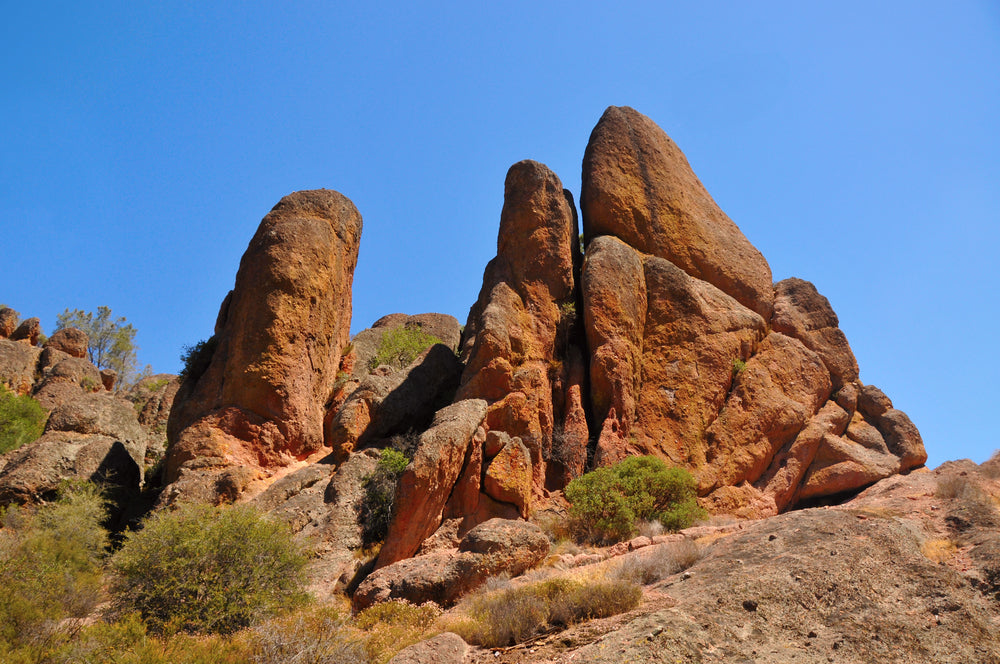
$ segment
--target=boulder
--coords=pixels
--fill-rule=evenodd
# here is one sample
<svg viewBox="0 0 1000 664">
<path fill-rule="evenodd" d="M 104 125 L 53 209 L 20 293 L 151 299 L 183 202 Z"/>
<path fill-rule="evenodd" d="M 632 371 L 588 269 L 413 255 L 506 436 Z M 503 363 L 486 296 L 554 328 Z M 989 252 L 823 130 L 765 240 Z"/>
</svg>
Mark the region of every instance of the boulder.
<svg viewBox="0 0 1000 664">
<path fill-rule="evenodd" d="M 574 475 L 582 472 L 588 437 L 583 401 L 583 340 L 577 282 L 580 263 L 578 224 L 572 199 L 556 175 L 539 162 L 523 161 L 511 166 L 506 179 L 496 257 L 487 265 L 479 297 L 470 312 L 463 339 L 462 357 L 466 365 L 456 399 L 484 398 L 490 405 L 489 427 L 519 437 L 530 453 L 533 492 L 540 495 L 548 488 L 560 488 Z M 553 439 L 561 442 L 553 454 Z"/>
<path fill-rule="evenodd" d="M 85 358 L 87 354 L 89 341 L 87 335 L 82 331 L 77 328 L 70 327 L 58 330 L 44 343 L 43 347 L 47 349 L 51 348 L 66 353 L 72 357 L 79 358 Z"/>
<path fill-rule="evenodd" d="M 20 324 L 9 337 L 11 341 L 26 341 L 32 346 L 37 346 L 41 332 L 40 320 L 36 317 L 23 320 Z"/>
<path fill-rule="evenodd" d="M 333 393 L 341 363 L 341 353 L 349 339 L 352 282 L 362 225 L 360 214 L 347 198 L 332 190 L 299 191 L 283 198 L 263 220 L 242 259 L 233 290 L 222 303 L 213 339 L 206 343 L 176 397 L 168 424 L 167 482 L 180 481 L 183 468 L 197 472 L 188 480 L 205 489 L 222 467 L 247 466 L 265 474 L 322 448 L 325 407 Z"/>
<path fill-rule="evenodd" d="M 99 371 L 102 385 L 106 391 L 112 391 L 116 383 L 118 376 L 117 372 L 115 370 L 106 368 Z"/>
<path fill-rule="evenodd" d="M 592 132 L 584 155 L 581 204 L 586 245 L 601 235 L 615 236 L 642 253 L 667 259 L 692 276 L 710 283 L 766 319 L 770 317 L 773 299 L 771 272 L 766 260 L 716 204 L 695 175 L 680 149 L 653 121 L 629 107 L 609 107 Z"/>
<path fill-rule="evenodd" d="M 459 598 L 475 589 L 489 578 L 500 574 L 519 575 L 543 561 L 550 551 L 550 543 L 546 535 L 534 524 L 497 518 L 483 523 L 469 531 L 461 541 L 458 551 L 439 551 L 403 560 L 378 568 L 360 584 L 352 600 L 355 611 L 361 611 L 375 603 L 392 599 L 402 599 L 417 604 L 432 601 L 444 607 L 452 606 Z"/>
<path fill-rule="evenodd" d="M 830 373 L 834 390 L 858 379 L 858 365 L 844 333 L 839 329 L 839 320 L 826 298 L 819 294 L 814 285 L 802 279 L 790 278 L 775 284 L 774 312 L 771 321 L 771 329 L 799 340 L 808 348 L 820 356 Z"/>
<path fill-rule="evenodd" d="M 361 331 L 350 340 L 355 360 L 351 374 L 351 378 L 362 378 L 370 373 L 374 367 L 370 366 L 377 352 L 384 333 L 401 327 L 415 329 L 437 338 L 446 346 L 454 351 L 458 349 L 461 337 L 461 325 L 457 319 L 450 315 L 435 313 L 428 313 L 412 315 L 397 313 L 381 317 L 369 328 Z"/>
<path fill-rule="evenodd" d="M 425 351 L 406 368 L 382 374 L 378 373 L 366 376 L 347 399 L 329 423 L 326 435 L 328 443 L 333 449 L 333 457 L 336 462 L 344 460 L 350 452 L 372 440 L 384 438 L 413 429 L 426 429 L 436 410 L 450 401 L 457 387 L 463 368 L 453 349 L 443 344 L 435 344 Z"/>
<path fill-rule="evenodd" d="M 453 489 L 461 474 L 471 442 L 486 417 L 487 403 L 482 400 L 462 400 L 437 412 L 430 428 L 421 435 L 413 459 L 400 478 L 396 496 L 396 507 L 376 567 L 383 567 L 412 556 L 426 537 L 432 534 L 442 522 L 444 509 Z"/>
<path fill-rule="evenodd" d="M 18 312 L 8 307 L 2 307 L 0 310 L 0 339 L 6 339 L 10 337 L 17 328 L 20 316 Z"/>
<path fill-rule="evenodd" d="M 831 391 L 830 376 L 820 358 L 797 340 L 778 333 L 771 333 L 760 345 L 757 353 L 749 359 L 735 378 L 732 391 L 722 412 L 706 430 L 707 465 L 695 471 L 699 481 L 699 492 L 703 494 L 722 486 L 736 486 L 746 482 L 753 483 L 761 477 L 779 450 L 792 441 L 826 401 Z"/>
<path fill-rule="evenodd" d="M 532 492 L 532 467 L 530 454 L 519 438 L 513 437 L 489 462 L 483 479 L 483 491 L 495 500 L 512 504 L 517 507 L 522 517 L 526 518 L 530 511 Z"/>
</svg>

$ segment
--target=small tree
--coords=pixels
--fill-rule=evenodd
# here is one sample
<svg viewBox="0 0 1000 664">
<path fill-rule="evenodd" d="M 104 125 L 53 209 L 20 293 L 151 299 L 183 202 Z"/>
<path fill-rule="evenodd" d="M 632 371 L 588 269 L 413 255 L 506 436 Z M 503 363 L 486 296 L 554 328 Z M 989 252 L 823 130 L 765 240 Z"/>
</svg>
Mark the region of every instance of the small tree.
<svg viewBox="0 0 1000 664">
<path fill-rule="evenodd" d="M 76 309 L 72 310 L 67 309 L 57 316 L 56 331 L 70 327 L 78 328 L 88 336 L 88 358 L 98 368 L 115 370 L 123 381 L 134 374 L 137 366 L 136 352 L 138 348 L 134 342 L 136 331 L 132 325 L 128 324 L 125 317 L 113 318 L 110 307 L 102 306 L 97 308 L 97 314 Z"/>
</svg>

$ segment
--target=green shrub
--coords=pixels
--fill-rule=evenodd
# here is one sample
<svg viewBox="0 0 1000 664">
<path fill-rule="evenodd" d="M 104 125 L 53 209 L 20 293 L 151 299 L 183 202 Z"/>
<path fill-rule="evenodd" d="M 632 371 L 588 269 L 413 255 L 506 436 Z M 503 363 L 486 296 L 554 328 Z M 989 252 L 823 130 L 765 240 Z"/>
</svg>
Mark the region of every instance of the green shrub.
<svg viewBox="0 0 1000 664">
<path fill-rule="evenodd" d="M 381 451 L 379 460 L 374 471 L 363 478 L 364 498 L 358 503 L 358 519 L 362 529 L 362 541 L 366 548 L 384 540 L 387 535 L 399 480 L 410 461 L 403 453 L 391 448 L 386 448 Z"/>
<path fill-rule="evenodd" d="M 704 511 L 697 505 L 695 481 L 689 472 L 679 467 L 669 467 L 660 459 L 649 456 L 633 456 L 611 467 L 600 468 L 570 482 L 563 493 L 571 503 L 570 514 L 573 529 L 580 539 L 596 542 L 611 542 L 626 540 L 635 533 L 637 521 L 658 520 L 669 530 L 674 531 L 687 527 L 704 515 Z"/>
<path fill-rule="evenodd" d="M 293 541 L 287 525 L 269 519 L 256 509 L 243 505 L 222 508 L 185 504 L 173 511 L 159 511 L 145 523 L 143 529 L 128 535 L 122 547 L 112 559 L 113 577 L 111 588 L 114 609 L 119 615 L 136 611 L 153 632 L 166 633 L 174 631 L 228 633 L 247 626 L 259 619 L 295 605 L 303 599 L 305 554 Z"/>
<path fill-rule="evenodd" d="M 620 578 L 600 579 L 578 579 L 563 576 L 495 589 L 489 587 L 465 600 L 462 608 L 470 620 L 452 625 L 453 629 L 469 642 L 488 647 L 505 647 L 528 640 L 536 634 L 551 628 L 563 628 L 582 621 L 614 615 L 630 610 L 640 603 L 642 592 L 638 585 Z"/>
<path fill-rule="evenodd" d="M 369 369 L 372 370 L 381 365 L 387 365 L 397 368 L 403 368 L 409 365 L 418 355 L 431 346 L 442 342 L 439 338 L 424 332 L 418 327 L 399 327 L 383 332 L 375 354 L 369 362 Z"/>
<path fill-rule="evenodd" d="M 209 339 L 200 341 L 191 346 L 185 346 L 182 350 L 181 360 L 184 365 L 179 374 L 181 382 L 188 381 L 197 382 L 208 368 L 218 344 L 217 338 L 213 335 Z"/>
<path fill-rule="evenodd" d="M 101 566 L 107 544 L 107 533 L 101 525 L 106 516 L 106 503 L 96 488 L 89 484 L 66 485 L 61 489 L 59 500 L 34 509 L 13 506 L 3 513 L 0 534 L 0 584 L 4 598 L 0 603 L 0 661 L 15 661 L 27 652 L 34 653 L 33 658 L 41 660 L 41 653 L 50 652 L 69 640 L 72 630 L 79 627 L 79 621 L 91 613 L 101 600 L 103 580 Z"/>
<path fill-rule="evenodd" d="M 0 385 L 0 454 L 14 450 L 40 437 L 43 432 L 47 416 L 45 409 L 36 401 L 28 395 L 19 396 L 8 390 L 4 385 Z"/>
</svg>

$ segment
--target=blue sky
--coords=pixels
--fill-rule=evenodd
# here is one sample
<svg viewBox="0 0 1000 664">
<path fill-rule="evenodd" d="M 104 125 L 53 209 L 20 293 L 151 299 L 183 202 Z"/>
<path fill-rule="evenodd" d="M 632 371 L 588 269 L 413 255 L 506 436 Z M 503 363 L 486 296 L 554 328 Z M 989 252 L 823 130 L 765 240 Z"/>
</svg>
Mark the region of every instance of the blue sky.
<svg viewBox="0 0 1000 664">
<path fill-rule="evenodd" d="M 355 332 L 387 313 L 441 311 L 465 320 L 494 251 L 506 169 L 527 157 L 548 164 L 578 198 L 582 155 L 591 129 L 607 105 L 630 105 L 652 118 L 677 142 L 714 198 L 769 260 L 776 280 L 795 275 L 810 280 L 829 298 L 858 357 L 863 381 L 880 386 L 922 431 L 933 465 L 962 456 L 981 461 L 1000 445 L 991 414 L 996 400 L 1000 211 L 1000 7 L 996 2 L 738 2 L 562 3 L 537 1 L 501 3 L 5 2 L 0 38 L 0 300 L 51 328 L 62 309 L 109 306 L 139 329 L 140 362 L 165 373 L 178 371 L 181 347 L 210 336 L 219 304 L 232 285 L 240 257 L 261 218 L 284 195 L 297 189 L 334 188 L 354 200 L 366 224 L 353 288 Z"/>
</svg>

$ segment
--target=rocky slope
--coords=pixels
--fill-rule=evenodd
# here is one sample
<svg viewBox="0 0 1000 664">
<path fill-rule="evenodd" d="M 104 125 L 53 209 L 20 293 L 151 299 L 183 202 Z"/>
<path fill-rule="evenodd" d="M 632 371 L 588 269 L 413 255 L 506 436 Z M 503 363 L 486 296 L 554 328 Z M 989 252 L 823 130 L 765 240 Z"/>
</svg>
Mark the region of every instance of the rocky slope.
<svg viewBox="0 0 1000 664">
<path fill-rule="evenodd" d="M 849 502 L 835 507 L 806 509 L 720 528 L 696 528 L 685 532 L 702 547 L 702 558 L 687 570 L 645 587 L 643 604 L 631 613 L 583 624 L 506 649 L 465 648 L 458 656 L 423 661 L 517 664 L 653 662 L 805 662 L 1000 663 L 1000 515 L 998 511 L 1000 464 L 995 460 L 980 467 L 969 461 L 947 463 L 938 469 L 882 480 Z M 656 547 L 647 547 L 601 564 L 610 570 L 631 556 L 650 556 Z"/>
<path fill-rule="evenodd" d="M 114 392 L 114 372 L 101 371 L 86 358 L 88 339 L 82 331 L 72 328 L 57 331 L 39 348 L 38 319 L 30 319 L 8 334 L 18 314 L 9 308 L 0 310 L 0 383 L 15 393 L 31 395 L 49 414 L 40 438 L 0 457 L 0 505 L 51 500 L 65 480 L 91 480 L 105 485 L 114 504 L 115 518 L 132 512 L 143 484 L 145 470 L 159 459 L 164 451 L 163 420 L 179 383 L 173 375 L 163 375 L 145 379 L 128 392 Z M 36 330 L 31 334 L 16 334 L 17 329 Z"/>
</svg>

